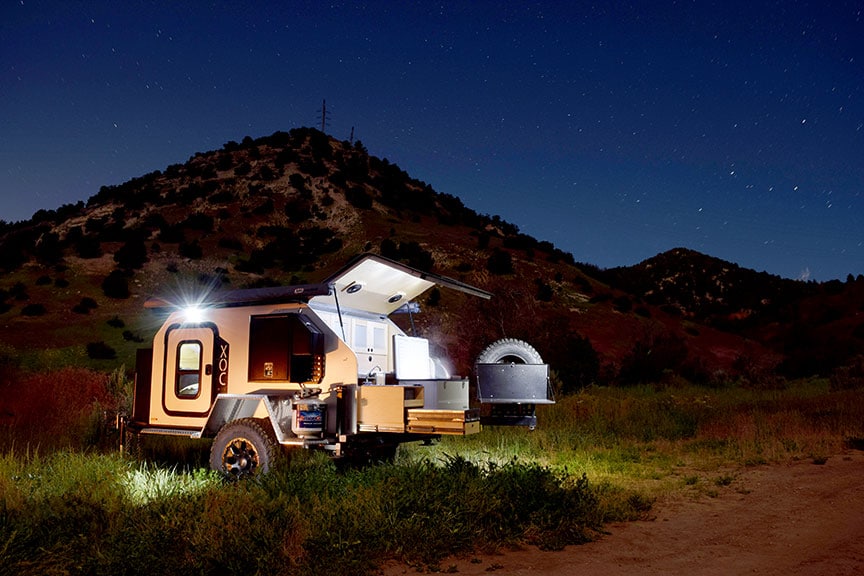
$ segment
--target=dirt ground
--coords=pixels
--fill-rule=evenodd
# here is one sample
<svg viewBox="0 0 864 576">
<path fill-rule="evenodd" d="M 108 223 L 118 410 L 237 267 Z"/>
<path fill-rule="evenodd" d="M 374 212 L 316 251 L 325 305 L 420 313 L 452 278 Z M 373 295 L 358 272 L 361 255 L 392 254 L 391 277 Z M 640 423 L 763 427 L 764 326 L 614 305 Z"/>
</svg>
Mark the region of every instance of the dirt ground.
<svg viewBox="0 0 864 576">
<path fill-rule="evenodd" d="M 495 555 L 446 559 L 440 566 L 443 572 L 467 575 L 525 576 L 530 575 L 571 576 L 661 575 L 678 574 L 711 576 L 737 574 L 781 575 L 864 575 L 864 452 L 850 451 L 831 457 L 823 464 L 806 461 L 745 469 L 715 497 L 677 498 L 655 503 L 650 520 L 608 525 L 609 534 L 591 544 L 569 547 L 559 552 L 545 552 L 532 548 Z M 416 569 L 390 565 L 384 572 L 385 576 L 416 574 Z"/>
</svg>

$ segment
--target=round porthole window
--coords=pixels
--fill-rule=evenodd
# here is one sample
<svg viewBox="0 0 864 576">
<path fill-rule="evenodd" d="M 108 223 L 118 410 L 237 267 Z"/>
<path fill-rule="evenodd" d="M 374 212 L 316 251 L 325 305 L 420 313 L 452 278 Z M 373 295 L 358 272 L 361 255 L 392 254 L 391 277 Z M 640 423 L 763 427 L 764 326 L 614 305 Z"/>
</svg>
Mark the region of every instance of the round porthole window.
<svg viewBox="0 0 864 576">
<path fill-rule="evenodd" d="M 358 292 L 362 289 L 363 285 L 360 283 L 355 283 L 350 285 L 346 288 L 346 292 L 349 294 L 353 294 Z"/>
<path fill-rule="evenodd" d="M 397 293 L 390 297 L 388 300 L 389 303 L 395 303 L 399 301 L 403 298 L 403 294 Z"/>
</svg>

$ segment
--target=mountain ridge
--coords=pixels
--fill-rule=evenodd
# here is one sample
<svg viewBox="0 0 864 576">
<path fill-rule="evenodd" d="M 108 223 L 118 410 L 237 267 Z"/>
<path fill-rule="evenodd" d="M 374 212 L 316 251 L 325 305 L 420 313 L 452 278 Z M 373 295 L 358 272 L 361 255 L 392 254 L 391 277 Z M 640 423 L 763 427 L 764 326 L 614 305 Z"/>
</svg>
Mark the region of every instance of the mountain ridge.
<svg viewBox="0 0 864 576">
<path fill-rule="evenodd" d="M 497 294 L 489 304 L 434 290 L 421 304 L 436 310 L 435 319 L 419 316 L 414 327 L 456 354 L 455 363 L 466 373 L 483 344 L 500 337 L 521 337 L 533 343 L 571 389 L 597 382 L 640 381 L 673 375 L 699 381 L 773 370 L 788 360 L 788 327 L 779 330 L 778 324 L 792 322 L 801 302 L 811 298 L 825 303 L 825 292 L 841 292 L 846 311 L 864 306 L 857 289 L 859 282 L 816 284 L 780 279 L 683 248 L 670 250 L 634 266 L 603 270 L 575 260 L 575 256 L 520 232 L 516 225 L 467 208 L 458 197 L 438 192 L 389 161 L 371 156 L 360 142 L 341 142 L 313 129 L 299 128 L 254 140 L 248 137 L 116 186 L 104 186 L 88 201 L 37 212 L 30 221 L 0 224 L 0 344 L 14 357 L 23 349 L 62 350 L 61 362 L 85 362 L 97 343 L 118 355 L 103 362 L 129 361 L 135 349 L 151 335 L 153 321 L 140 307 L 142 299 L 160 292 L 299 283 L 322 280 L 358 253 L 372 251 L 422 269 L 444 274 Z M 823 371 L 840 366 L 862 352 L 857 319 L 844 329 L 845 352 L 816 367 Z"/>
</svg>

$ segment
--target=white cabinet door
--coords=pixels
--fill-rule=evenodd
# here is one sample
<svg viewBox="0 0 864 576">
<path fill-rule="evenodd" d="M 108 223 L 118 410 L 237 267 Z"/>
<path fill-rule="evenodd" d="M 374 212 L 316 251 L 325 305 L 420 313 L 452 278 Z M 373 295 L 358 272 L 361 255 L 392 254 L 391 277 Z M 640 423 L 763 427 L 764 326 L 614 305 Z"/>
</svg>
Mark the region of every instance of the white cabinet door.
<svg viewBox="0 0 864 576">
<path fill-rule="evenodd" d="M 371 372 L 382 373 L 388 371 L 388 323 L 362 319 L 353 319 L 351 325 L 350 345 L 356 354 L 358 361 L 358 374 L 364 376 Z"/>
</svg>

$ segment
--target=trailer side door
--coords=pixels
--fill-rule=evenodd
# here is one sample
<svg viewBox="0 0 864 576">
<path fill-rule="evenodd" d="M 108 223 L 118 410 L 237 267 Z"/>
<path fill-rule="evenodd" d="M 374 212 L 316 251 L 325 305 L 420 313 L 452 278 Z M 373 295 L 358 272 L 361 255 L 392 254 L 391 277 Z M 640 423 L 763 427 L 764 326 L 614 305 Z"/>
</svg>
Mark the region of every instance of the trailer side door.
<svg viewBox="0 0 864 576">
<path fill-rule="evenodd" d="M 182 416 L 204 416 L 209 412 L 219 384 L 214 374 L 215 355 L 214 348 L 217 337 L 214 326 L 200 325 L 189 327 L 184 325 L 168 329 L 165 335 L 163 384 L 163 405 L 167 414 Z"/>
</svg>

